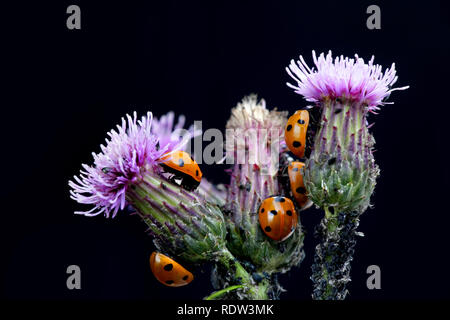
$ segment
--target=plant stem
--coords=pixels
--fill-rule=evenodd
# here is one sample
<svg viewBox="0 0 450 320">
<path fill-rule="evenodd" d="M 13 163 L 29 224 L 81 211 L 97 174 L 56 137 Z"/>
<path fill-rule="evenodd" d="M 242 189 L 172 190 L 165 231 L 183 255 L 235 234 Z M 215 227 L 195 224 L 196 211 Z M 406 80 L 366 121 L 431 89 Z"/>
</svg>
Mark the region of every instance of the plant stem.
<svg viewBox="0 0 450 320">
<path fill-rule="evenodd" d="M 218 272 L 224 283 L 231 284 L 231 286 L 211 294 L 208 298 L 212 299 L 223 296 L 230 292 L 235 292 L 236 289 L 240 289 L 236 293 L 238 299 L 259 300 L 265 300 L 269 299 L 268 295 L 268 291 L 270 287 L 270 283 L 268 279 L 261 277 L 262 280 L 257 283 L 252 276 L 232 254 L 228 249 L 223 249 L 218 256 Z"/>
<path fill-rule="evenodd" d="M 356 232 L 359 222 L 360 213 L 333 213 L 329 210 L 325 208 L 325 216 L 316 230 L 316 234 L 320 239 L 320 243 L 316 247 L 316 252 L 312 269 L 313 273 L 311 278 L 313 282 L 314 288 L 312 296 L 314 300 L 344 300 L 348 292 L 347 284 L 350 280 L 350 264 L 353 258 L 354 248 L 356 244 Z"/>
<path fill-rule="evenodd" d="M 214 300 L 219 297 L 220 297 L 229 292 L 233 290 L 239 289 L 245 287 L 242 285 L 235 285 L 213 292 L 212 294 L 205 298 L 205 300 Z"/>
</svg>

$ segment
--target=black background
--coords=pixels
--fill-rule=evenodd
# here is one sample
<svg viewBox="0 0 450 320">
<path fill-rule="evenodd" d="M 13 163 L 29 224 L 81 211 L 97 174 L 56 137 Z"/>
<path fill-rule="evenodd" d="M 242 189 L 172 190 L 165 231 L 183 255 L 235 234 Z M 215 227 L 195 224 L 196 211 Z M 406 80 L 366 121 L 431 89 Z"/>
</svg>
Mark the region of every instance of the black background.
<svg viewBox="0 0 450 320">
<path fill-rule="evenodd" d="M 449 186 L 448 151 L 448 118 L 449 11 L 439 1 L 382 3 L 378 1 L 338 1 L 248 2 L 233 4 L 227 1 L 196 2 L 192 1 L 138 2 L 77 1 L 20 3 L 2 7 L 2 92 L 0 96 L 2 109 L 2 204 L 0 229 L 1 245 L 1 294 L 3 298 L 22 299 L 200 299 L 210 293 L 209 267 L 193 270 L 197 279 L 188 286 L 176 289 L 161 286 L 151 274 L 147 259 L 154 248 L 138 217 L 121 214 L 114 218 L 75 216 L 72 211 L 82 208 L 69 198 L 68 180 L 79 171 L 82 163 L 92 163 L 91 151 L 97 152 L 106 135 L 126 113 L 152 111 L 157 117 L 170 110 L 187 115 L 188 123 L 203 119 L 203 128 L 224 128 L 231 109 L 245 94 L 257 93 L 267 101 L 268 106 L 293 111 L 307 103 L 284 84 L 290 80 L 284 68 L 301 53 L 312 66 L 311 49 L 350 56 L 356 53 L 368 60 L 373 53 L 376 62 L 386 67 L 395 61 L 399 77 L 398 86 L 411 85 L 410 90 L 393 93 L 390 100 L 396 103 L 382 108 L 379 115 L 370 118 L 377 143 L 376 159 L 382 174 L 372 201 L 376 206 L 362 216 L 360 229 L 367 237 L 359 239 L 353 265 L 349 299 L 450 299 L 448 231 L 450 220 L 447 204 Z M 305 244 L 307 257 L 300 266 L 279 279 L 286 290 L 281 299 L 311 299 L 310 269 L 315 241 L 311 231 L 321 218 L 319 210 L 308 210 L 300 216 L 308 232 Z M 80 265 L 82 273 L 82 290 L 66 289 L 66 267 L 72 264 Z M 382 290 L 366 289 L 366 267 L 373 264 L 380 265 Z M 368 30 L 366 9 L 371 3 L 381 6 L 382 30 Z M 66 9 L 72 3 L 81 7 L 81 30 L 67 30 Z M 204 175 L 215 182 L 228 182 L 222 166 L 202 166 Z"/>
</svg>

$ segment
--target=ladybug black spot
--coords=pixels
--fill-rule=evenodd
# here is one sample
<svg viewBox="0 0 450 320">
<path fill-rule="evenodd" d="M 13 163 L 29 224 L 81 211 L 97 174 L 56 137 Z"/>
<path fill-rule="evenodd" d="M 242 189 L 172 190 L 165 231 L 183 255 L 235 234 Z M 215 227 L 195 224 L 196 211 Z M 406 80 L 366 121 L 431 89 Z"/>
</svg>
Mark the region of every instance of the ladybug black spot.
<svg viewBox="0 0 450 320">
<path fill-rule="evenodd" d="M 277 211 L 275 210 L 273 210 L 269 212 L 272 213 L 270 214 L 277 215 Z"/>
<path fill-rule="evenodd" d="M 285 202 L 285 198 L 283 197 L 276 197 L 275 200 L 277 202 Z"/>
<path fill-rule="evenodd" d="M 288 210 L 287 210 L 286 214 L 289 216 L 292 216 L 292 211 Z"/>
<path fill-rule="evenodd" d="M 168 280 L 164 282 L 167 284 L 169 284 L 169 285 L 174 283 L 174 281 L 172 280 Z"/>
<path fill-rule="evenodd" d="M 303 119 L 299 119 L 297 122 L 300 124 L 305 124 L 305 121 Z"/>
<path fill-rule="evenodd" d="M 301 143 L 298 141 L 294 141 L 293 143 L 293 147 L 297 148 L 301 146 Z"/>
<path fill-rule="evenodd" d="M 178 161 L 179 166 L 182 167 L 184 166 L 184 162 L 183 159 L 180 158 Z"/>
<path fill-rule="evenodd" d="M 188 278 L 188 275 L 186 275 L 182 278 L 185 282 Z"/>
<path fill-rule="evenodd" d="M 266 226 L 264 230 L 267 232 L 271 232 L 271 227 L 270 226 Z"/>
<path fill-rule="evenodd" d="M 289 124 L 286 129 L 288 131 L 290 131 L 292 129 L 292 125 Z"/>
<path fill-rule="evenodd" d="M 263 207 L 261 210 L 261 212 L 262 214 L 265 210 Z"/>
<path fill-rule="evenodd" d="M 303 187 L 298 187 L 296 190 L 296 192 L 300 194 L 304 194 L 306 193 L 306 189 Z"/>
<path fill-rule="evenodd" d="M 166 264 L 164 267 L 164 270 L 167 271 L 171 271 L 173 268 L 173 264 L 169 263 L 170 264 Z"/>
<path fill-rule="evenodd" d="M 199 174 L 199 172 L 200 171 L 196 170 L 196 176 L 200 175 Z"/>
</svg>

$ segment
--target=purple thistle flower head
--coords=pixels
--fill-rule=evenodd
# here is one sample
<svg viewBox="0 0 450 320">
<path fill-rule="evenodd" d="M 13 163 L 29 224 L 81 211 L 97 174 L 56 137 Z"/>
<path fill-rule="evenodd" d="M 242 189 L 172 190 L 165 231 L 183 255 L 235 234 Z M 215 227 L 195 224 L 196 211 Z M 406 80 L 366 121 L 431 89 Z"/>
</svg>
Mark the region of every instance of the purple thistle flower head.
<svg viewBox="0 0 450 320">
<path fill-rule="evenodd" d="M 159 140 L 159 144 L 161 148 L 167 147 L 168 152 L 176 150 L 184 150 L 188 141 L 192 138 L 197 136 L 201 134 L 201 130 L 196 130 L 192 124 L 188 130 L 184 129 L 185 119 L 184 115 L 180 115 L 176 124 L 174 122 L 174 112 L 168 112 L 167 114 L 162 116 L 158 119 L 154 117 L 151 132 L 158 136 Z"/>
<path fill-rule="evenodd" d="M 126 115 L 127 119 L 122 118 L 122 124 L 117 126 L 117 130 L 110 131 L 106 140 L 106 146 L 101 145 L 101 152 L 97 154 L 93 153 L 94 162 L 92 166 L 84 164 L 79 176 L 74 176 L 74 181 L 69 181 L 71 198 L 82 204 L 90 204 L 95 206 L 91 210 L 83 212 L 78 211 L 74 213 L 91 216 L 104 213 L 107 218 L 112 214 L 112 218 L 126 206 L 126 191 L 131 184 L 138 182 L 145 171 L 157 169 L 157 161 L 167 150 L 169 146 L 157 147 L 158 137 L 152 129 L 152 113 L 149 112 L 138 121 L 135 111 L 133 117 Z"/>
<path fill-rule="evenodd" d="M 287 83 L 288 86 L 294 89 L 296 93 L 303 95 L 306 100 L 312 102 L 320 102 L 327 99 L 341 99 L 345 101 L 359 103 L 366 106 L 370 112 L 378 109 L 378 105 L 386 104 L 383 100 L 389 96 L 392 91 L 399 90 L 404 90 L 410 87 L 392 88 L 397 79 L 394 62 L 391 67 L 383 72 L 381 66 L 373 64 L 374 57 L 367 63 L 356 55 L 354 59 L 341 56 L 333 59 L 331 51 L 325 56 L 322 52 L 318 58 L 313 50 L 313 59 L 317 69 L 309 68 L 302 56 L 300 56 L 300 60 L 296 62 L 292 59 L 289 66 L 285 69 L 291 77 L 297 82 L 297 86 Z"/>
</svg>

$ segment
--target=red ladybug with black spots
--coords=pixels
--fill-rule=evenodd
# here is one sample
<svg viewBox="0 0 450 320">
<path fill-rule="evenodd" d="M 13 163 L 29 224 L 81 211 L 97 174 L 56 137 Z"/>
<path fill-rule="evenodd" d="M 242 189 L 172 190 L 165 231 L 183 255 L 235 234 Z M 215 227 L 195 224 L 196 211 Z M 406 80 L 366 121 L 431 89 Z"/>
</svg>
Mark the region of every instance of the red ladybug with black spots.
<svg viewBox="0 0 450 320">
<path fill-rule="evenodd" d="M 179 179 L 182 187 L 189 191 L 195 190 L 201 182 L 202 177 L 202 173 L 198 165 L 195 161 L 189 154 L 184 151 L 174 151 L 164 154 L 160 159 L 160 164 L 166 172 L 173 174 L 172 180 L 175 181 Z"/>
<path fill-rule="evenodd" d="M 309 112 L 306 110 L 297 110 L 288 120 L 285 129 L 285 141 L 287 146 L 292 153 L 299 158 L 303 158 L 305 153 L 306 138 L 309 121 Z"/>
<path fill-rule="evenodd" d="M 276 241 L 283 241 L 290 237 L 294 231 L 297 225 L 298 217 L 293 202 L 288 198 L 281 196 L 273 196 L 264 200 L 259 207 L 259 220 L 261 228 L 267 236 Z"/>
<path fill-rule="evenodd" d="M 163 284 L 167 286 L 174 287 L 178 287 L 186 285 L 190 283 L 194 278 L 191 272 L 187 271 L 184 267 L 172 259 L 158 252 L 152 252 L 150 259 L 150 265 L 152 272 L 157 280 Z"/>
<path fill-rule="evenodd" d="M 288 172 L 290 184 L 291 191 L 293 196 L 300 208 L 306 208 L 309 204 L 307 193 L 303 179 L 304 175 L 304 169 L 305 163 L 298 161 L 292 161 L 288 167 Z"/>
</svg>

